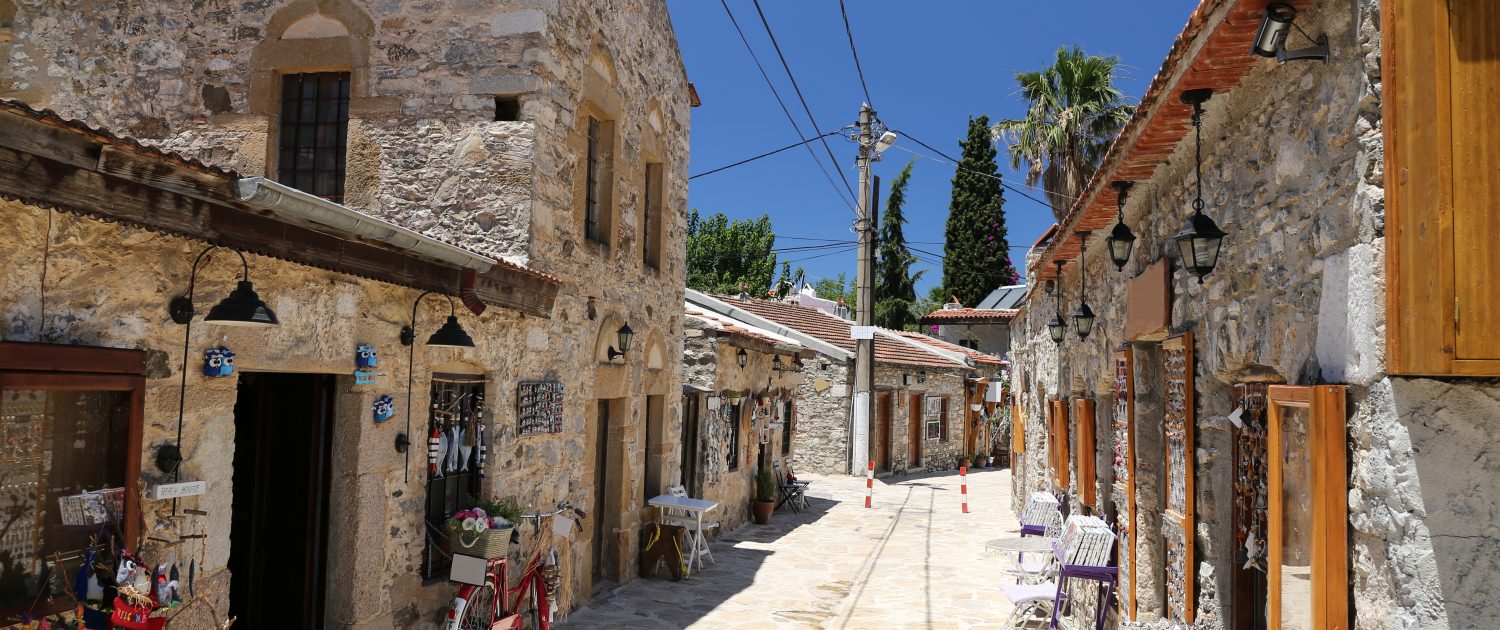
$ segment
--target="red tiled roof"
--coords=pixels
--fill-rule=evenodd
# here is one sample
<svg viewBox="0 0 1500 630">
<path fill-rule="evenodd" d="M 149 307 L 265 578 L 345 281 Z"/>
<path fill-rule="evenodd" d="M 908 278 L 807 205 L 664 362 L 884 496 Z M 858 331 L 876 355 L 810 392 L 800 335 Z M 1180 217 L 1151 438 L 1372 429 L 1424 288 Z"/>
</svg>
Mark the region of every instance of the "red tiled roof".
<svg viewBox="0 0 1500 630">
<path fill-rule="evenodd" d="M 938 309 L 922 317 L 920 321 L 924 323 L 946 321 L 1004 320 L 1008 321 L 1014 317 L 1018 311 L 1014 309 L 976 309 L 967 307 L 956 309 Z"/>
<path fill-rule="evenodd" d="M 715 298 L 766 319 L 852 352 L 855 346 L 850 336 L 851 323 L 817 309 L 790 303 L 755 299 L 744 301 L 732 296 L 714 295 Z M 883 339 L 878 334 L 875 339 L 875 360 L 877 364 L 889 364 L 909 366 L 954 369 L 969 366 L 939 354 L 896 340 Z"/>
<path fill-rule="evenodd" d="M 1063 237 L 1053 239 L 1046 247 L 1031 273 L 1038 279 L 1056 277 L 1056 269 L 1050 268 L 1052 259 L 1071 260 L 1078 256 L 1079 240 L 1071 235 L 1078 231 L 1096 231 L 1114 226 L 1116 213 L 1116 196 L 1101 194 L 1111 180 L 1143 181 L 1171 156 L 1177 145 L 1191 130 L 1191 105 L 1180 102 L 1179 94 L 1187 89 L 1210 88 L 1216 96 L 1233 89 L 1254 66 L 1271 62 L 1250 53 L 1251 44 L 1270 0 L 1202 0 L 1177 38 L 1134 113 L 1110 147 L 1076 203 L 1057 230 Z M 1296 9 L 1304 8 L 1311 0 L 1289 0 Z M 1228 4 L 1221 21 L 1211 22 L 1217 13 Z"/>
<path fill-rule="evenodd" d="M 755 327 L 697 306 L 687 302 L 684 308 L 687 316 L 703 320 L 710 323 L 715 329 L 728 334 L 764 343 L 778 348 L 797 350 L 802 348 L 801 344 L 793 340 L 760 328 Z"/>
<path fill-rule="evenodd" d="M 1006 361 L 995 356 L 983 353 L 936 338 L 921 334 L 903 331 L 889 331 L 905 338 L 936 347 L 947 351 L 961 354 L 971 359 L 977 364 L 993 366 L 1000 366 L 1009 365 Z"/>
</svg>

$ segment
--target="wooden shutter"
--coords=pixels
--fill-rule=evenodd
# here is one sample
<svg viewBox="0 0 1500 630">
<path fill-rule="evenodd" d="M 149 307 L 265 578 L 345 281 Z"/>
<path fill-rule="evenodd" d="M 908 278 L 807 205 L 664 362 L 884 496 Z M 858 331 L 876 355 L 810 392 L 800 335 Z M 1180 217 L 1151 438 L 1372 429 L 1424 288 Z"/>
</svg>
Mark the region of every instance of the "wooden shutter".
<svg viewBox="0 0 1500 630">
<path fill-rule="evenodd" d="M 1500 375 L 1500 301 L 1493 299 L 1500 285 L 1500 147 L 1500 6 L 1491 0 L 1389 0 L 1383 3 L 1383 116 L 1386 163 L 1386 225 L 1388 370 L 1400 374 Z"/>
<path fill-rule="evenodd" d="M 1011 456 L 1013 463 L 1017 456 L 1024 452 L 1025 440 L 1025 419 L 1022 412 L 1022 406 L 1018 403 L 1012 404 L 1011 417 Z"/>
<path fill-rule="evenodd" d="M 1054 400 L 1049 403 L 1049 432 L 1048 441 L 1049 465 L 1051 469 L 1053 482 L 1060 488 L 1065 489 L 1069 487 L 1068 434 L 1068 405 L 1066 400 Z"/>
<path fill-rule="evenodd" d="M 1097 510 L 1096 494 L 1095 445 L 1095 400 L 1085 397 L 1074 400 L 1074 415 L 1077 427 L 1076 468 L 1078 472 L 1079 496 L 1083 504 Z"/>
</svg>

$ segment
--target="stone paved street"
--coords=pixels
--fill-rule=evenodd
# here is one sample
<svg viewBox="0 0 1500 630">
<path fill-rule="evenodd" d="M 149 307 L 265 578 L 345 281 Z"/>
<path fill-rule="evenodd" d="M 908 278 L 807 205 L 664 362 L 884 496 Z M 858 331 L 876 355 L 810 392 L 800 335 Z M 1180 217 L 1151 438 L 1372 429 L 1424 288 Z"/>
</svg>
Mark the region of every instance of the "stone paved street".
<svg viewBox="0 0 1500 630">
<path fill-rule="evenodd" d="M 1018 534 L 1019 528 L 1009 506 L 1010 471 L 990 469 L 969 474 L 970 514 L 961 514 L 959 476 L 956 470 L 876 481 L 874 510 L 863 508 L 863 478 L 804 476 L 813 481 L 809 502 L 814 509 L 795 515 L 783 509 L 775 514 L 770 525 L 746 525 L 722 535 L 712 546 L 717 563 L 677 584 L 661 577 L 634 581 L 571 615 L 566 628 L 1000 628 L 1012 609 L 999 593 L 1001 558 L 984 556 L 984 541 Z"/>
</svg>

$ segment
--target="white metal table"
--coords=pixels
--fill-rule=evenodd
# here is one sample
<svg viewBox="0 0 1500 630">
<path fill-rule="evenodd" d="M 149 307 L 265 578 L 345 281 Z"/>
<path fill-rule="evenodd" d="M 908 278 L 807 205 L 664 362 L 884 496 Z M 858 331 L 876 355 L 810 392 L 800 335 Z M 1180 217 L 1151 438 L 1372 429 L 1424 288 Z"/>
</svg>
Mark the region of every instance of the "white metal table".
<svg viewBox="0 0 1500 630">
<path fill-rule="evenodd" d="M 1035 583 L 1047 578 L 1047 568 L 1050 563 L 1045 561 L 1026 563 L 1023 556 L 1028 553 L 1053 553 L 1053 546 L 1060 539 L 1048 537 L 1032 536 L 995 539 L 985 542 L 985 552 L 1006 554 L 1012 558 L 1013 568 L 1007 572 L 1016 575 L 1019 580 L 1028 583 Z"/>
<path fill-rule="evenodd" d="M 680 510 L 694 520 L 694 527 L 689 528 L 687 534 L 689 542 L 689 555 L 687 559 L 686 574 L 690 574 L 695 560 L 701 565 L 701 556 L 707 549 L 708 545 L 703 534 L 703 520 L 705 514 L 717 508 L 719 504 L 713 501 L 668 495 L 660 495 L 650 499 L 647 504 L 663 510 L 668 509 Z M 662 522 L 670 521 L 663 512 Z"/>
</svg>

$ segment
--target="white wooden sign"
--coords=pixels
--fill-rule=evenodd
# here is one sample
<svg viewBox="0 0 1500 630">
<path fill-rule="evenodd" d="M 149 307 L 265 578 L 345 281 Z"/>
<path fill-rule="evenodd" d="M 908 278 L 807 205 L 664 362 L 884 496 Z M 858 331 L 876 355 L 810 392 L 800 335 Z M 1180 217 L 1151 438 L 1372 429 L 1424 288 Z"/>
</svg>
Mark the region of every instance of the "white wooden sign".
<svg viewBox="0 0 1500 630">
<path fill-rule="evenodd" d="M 875 326 L 851 326 L 850 338 L 854 340 L 867 339 L 874 339 Z"/>
<path fill-rule="evenodd" d="M 156 485 L 152 488 L 152 498 L 158 500 L 197 496 L 205 494 L 207 486 L 205 480 Z"/>
</svg>

